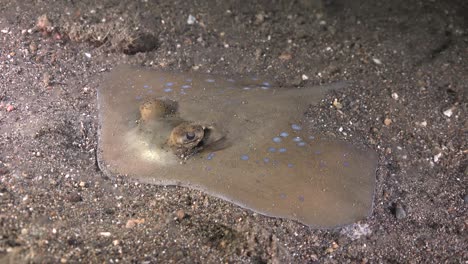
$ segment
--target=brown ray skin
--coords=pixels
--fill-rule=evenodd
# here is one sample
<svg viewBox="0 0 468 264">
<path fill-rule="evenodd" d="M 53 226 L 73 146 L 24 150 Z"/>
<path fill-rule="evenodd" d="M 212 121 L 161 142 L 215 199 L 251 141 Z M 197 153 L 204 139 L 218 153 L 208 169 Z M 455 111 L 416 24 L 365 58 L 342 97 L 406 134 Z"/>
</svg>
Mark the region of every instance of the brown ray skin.
<svg viewBox="0 0 468 264">
<path fill-rule="evenodd" d="M 261 86 L 263 80 L 252 80 L 246 77 L 237 77 L 234 83 L 221 76 L 187 73 L 162 72 L 128 66 L 119 66 L 106 76 L 99 88 L 98 99 L 100 122 L 98 159 L 101 169 L 108 174 L 121 174 L 146 183 L 165 185 L 176 185 L 199 189 L 213 195 L 268 216 L 292 219 L 313 227 L 328 228 L 349 224 L 365 218 L 371 213 L 372 208 L 377 158 L 375 153 L 363 146 L 355 146 L 345 142 L 325 138 L 308 131 L 304 113 L 310 105 L 319 102 L 329 90 L 343 88 L 343 83 L 326 86 L 299 88 L 280 88 L 272 86 L 265 90 L 253 85 Z M 152 98 L 173 99 L 178 105 L 178 118 L 182 120 L 213 126 L 217 129 L 213 141 L 221 139 L 224 147 L 199 152 L 183 162 L 165 145 L 174 126 L 169 122 L 148 122 L 143 129 L 138 124 L 139 108 L 143 101 Z M 272 140 L 282 132 L 286 132 L 290 135 L 277 143 Z M 293 137 L 302 137 L 305 146 L 298 146 Z M 301 130 L 292 130 L 292 124 L 301 125 Z M 277 151 L 273 153 L 267 150 L 274 146 Z M 190 88 L 182 89 L 181 86 L 191 84 Z M 243 89 L 247 84 L 251 85 L 250 90 Z M 278 148 L 285 148 L 286 152 L 280 153 Z M 242 160 L 243 155 L 247 155 L 249 160 Z M 173 86 L 167 86 L 166 82 L 172 82 Z M 163 92 L 170 87 L 172 92 Z M 205 80 L 214 79 L 214 83 Z M 309 139 L 312 134 L 315 138 Z"/>
</svg>

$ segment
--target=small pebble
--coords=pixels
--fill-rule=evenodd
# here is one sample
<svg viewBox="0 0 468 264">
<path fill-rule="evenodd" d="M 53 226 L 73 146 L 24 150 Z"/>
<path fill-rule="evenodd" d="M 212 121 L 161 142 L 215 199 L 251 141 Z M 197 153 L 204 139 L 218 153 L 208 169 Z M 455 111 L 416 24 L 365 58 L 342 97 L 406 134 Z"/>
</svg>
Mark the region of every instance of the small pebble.
<svg viewBox="0 0 468 264">
<path fill-rule="evenodd" d="M 280 54 L 279 59 L 283 61 L 286 61 L 291 59 L 292 58 L 292 54 L 288 52 L 282 52 L 284 53 Z"/>
<path fill-rule="evenodd" d="M 442 157 L 442 153 L 437 153 L 439 154 L 434 155 L 433 159 L 436 164 L 440 159 Z"/>
<path fill-rule="evenodd" d="M 35 42 L 31 42 L 29 46 L 30 52 L 32 53 L 36 53 L 36 52 L 38 48 L 36 43 Z"/>
<path fill-rule="evenodd" d="M 192 15 L 189 15 L 188 19 L 187 20 L 187 24 L 192 25 L 196 22 L 196 18 Z"/>
<path fill-rule="evenodd" d="M 8 106 L 7 104 L 6 111 L 9 112 L 10 112 L 14 110 L 16 108 L 14 106 L 9 104 Z"/>
<path fill-rule="evenodd" d="M 303 81 L 307 80 L 310 78 L 306 75 L 304 74 L 303 73 L 301 77 Z"/>
<path fill-rule="evenodd" d="M 263 23 L 265 19 L 265 14 L 262 12 L 259 13 L 255 15 L 255 20 L 254 24 L 257 25 L 259 25 Z"/>
<path fill-rule="evenodd" d="M 110 237 L 111 235 L 111 233 L 109 232 L 100 232 L 99 234 L 102 236 L 106 237 Z"/>
<path fill-rule="evenodd" d="M 398 100 L 399 97 L 397 93 L 393 92 L 395 93 L 392 93 L 391 95 L 394 100 Z"/>
<path fill-rule="evenodd" d="M 415 122 L 415 124 L 422 127 L 426 127 L 427 125 L 427 121 L 423 121 L 421 122 Z"/>
<path fill-rule="evenodd" d="M 380 59 L 374 58 L 372 59 L 374 63 L 378 65 L 382 65 L 382 63 Z"/>
<path fill-rule="evenodd" d="M 332 243 L 332 247 L 333 249 L 337 249 L 339 246 L 334 240 Z"/>
<path fill-rule="evenodd" d="M 127 222 L 125 227 L 129 229 L 132 228 L 133 228 L 139 224 L 141 224 L 145 222 L 145 219 L 129 219 Z"/>
<path fill-rule="evenodd" d="M 468 194 L 464 196 L 464 203 L 467 204 L 468 204 Z"/>
<path fill-rule="evenodd" d="M 406 212 L 403 207 L 400 203 L 397 203 L 395 207 L 395 217 L 399 220 L 400 220 L 406 217 L 407 216 Z"/>
<path fill-rule="evenodd" d="M 179 221 L 183 220 L 186 216 L 186 215 L 183 209 L 181 209 L 176 212 L 176 216 Z"/>
<path fill-rule="evenodd" d="M 329 253 L 333 253 L 337 248 L 338 250 L 339 246 L 335 241 L 333 241 L 330 247 L 326 249 L 326 253 L 331 254 Z"/>
<path fill-rule="evenodd" d="M 46 71 L 43 75 L 42 81 L 44 86 L 44 87 L 48 87 L 50 85 L 51 81 L 51 77 L 49 73 L 47 72 Z"/>
<path fill-rule="evenodd" d="M 333 102 L 333 106 L 337 109 L 339 110 L 342 109 L 342 104 L 335 98 Z"/>
<path fill-rule="evenodd" d="M 451 117 L 453 114 L 453 108 L 450 108 L 444 111 L 443 112 L 444 115 L 448 117 Z"/>
<path fill-rule="evenodd" d="M 263 51 L 260 49 L 256 49 L 255 53 L 255 57 L 257 61 L 258 60 L 262 57 Z"/>
<path fill-rule="evenodd" d="M 389 126 L 392 122 L 393 121 L 389 118 L 385 118 L 384 122 L 385 126 Z"/>
</svg>

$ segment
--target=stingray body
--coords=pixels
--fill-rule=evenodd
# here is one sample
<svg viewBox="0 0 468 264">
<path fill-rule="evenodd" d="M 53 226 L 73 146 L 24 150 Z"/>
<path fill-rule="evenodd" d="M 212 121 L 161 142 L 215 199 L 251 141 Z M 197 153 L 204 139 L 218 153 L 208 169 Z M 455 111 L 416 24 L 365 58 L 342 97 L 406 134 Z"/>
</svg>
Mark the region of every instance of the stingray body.
<svg viewBox="0 0 468 264">
<path fill-rule="evenodd" d="M 310 105 L 319 102 L 330 89 L 338 89 L 345 84 L 304 88 L 278 88 L 265 81 L 246 77 L 231 79 L 224 77 L 201 74 L 159 72 L 152 70 L 127 66 L 119 66 L 106 76 L 99 89 L 98 95 L 100 120 L 99 157 L 100 168 L 111 174 L 121 174 L 148 183 L 164 185 L 177 185 L 195 188 L 268 216 L 293 219 L 313 227 L 328 228 L 352 223 L 368 216 L 372 208 L 377 158 L 373 152 L 361 146 L 357 147 L 344 142 L 324 138 L 310 131 L 304 118 L 304 113 Z M 184 159 L 174 153 L 168 144 L 172 131 L 183 122 L 198 124 L 211 131 L 205 134 L 204 145 L 196 149 Z M 171 102 L 171 115 L 146 120 L 147 113 L 139 111 L 147 99 Z"/>
</svg>

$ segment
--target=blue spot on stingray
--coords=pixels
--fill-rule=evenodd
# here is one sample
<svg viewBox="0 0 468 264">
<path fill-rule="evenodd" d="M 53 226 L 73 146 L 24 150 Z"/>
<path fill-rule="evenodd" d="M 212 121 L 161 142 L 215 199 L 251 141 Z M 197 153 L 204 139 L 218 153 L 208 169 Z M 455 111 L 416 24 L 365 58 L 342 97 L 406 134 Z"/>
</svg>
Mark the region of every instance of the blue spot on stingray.
<svg viewBox="0 0 468 264">
<path fill-rule="evenodd" d="M 292 140 L 295 142 L 299 142 L 303 140 L 299 137 L 296 137 Z"/>
<path fill-rule="evenodd" d="M 316 137 L 312 135 L 308 137 L 310 140 L 314 140 L 315 138 Z"/>
<path fill-rule="evenodd" d="M 232 82 L 232 83 L 236 81 L 233 79 L 227 79 L 228 82 Z"/>
<path fill-rule="evenodd" d="M 245 161 L 249 160 L 249 156 L 247 155 L 241 155 L 240 159 Z"/>
<path fill-rule="evenodd" d="M 321 168 L 326 167 L 326 162 L 324 160 L 320 160 L 319 164 L 319 168 L 320 166 Z"/>
<path fill-rule="evenodd" d="M 286 148 L 281 148 L 278 150 L 281 154 L 282 153 L 286 152 Z"/>
<path fill-rule="evenodd" d="M 272 147 L 270 147 L 269 146 L 268 151 L 274 153 L 272 152 L 276 152 L 276 148 Z"/>
<path fill-rule="evenodd" d="M 298 142 L 297 145 L 297 146 L 302 147 L 306 145 L 306 143 L 301 141 L 302 142 Z"/>
<path fill-rule="evenodd" d="M 320 150 L 315 150 L 314 153 L 318 155 L 322 153 Z"/>
<path fill-rule="evenodd" d="M 293 164 L 289 163 L 288 162 L 288 167 L 291 168 L 293 167 Z"/>
<path fill-rule="evenodd" d="M 281 132 L 280 135 L 282 137 L 286 137 L 290 135 L 286 132 Z"/>
<path fill-rule="evenodd" d="M 304 202 L 304 196 L 300 195 L 299 197 L 298 195 L 298 199 L 300 202 Z"/>
<path fill-rule="evenodd" d="M 255 81 L 258 80 L 258 79 L 259 78 L 255 77 L 250 78 Z"/>
<path fill-rule="evenodd" d="M 344 161 L 343 164 L 343 166 L 347 167 L 351 166 L 350 165 L 348 161 Z"/>
<path fill-rule="evenodd" d="M 294 130 L 301 130 L 302 128 L 302 127 L 296 124 L 292 124 L 291 128 Z"/>
<path fill-rule="evenodd" d="M 188 82 L 192 82 L 192 79 L 190 78 L 188 78 L 184 81 Z"/>
<path fill-rule="evenodd" d="M 212 160 L 215 155 L 215 153 L 209 153 L 207 156 L 207 160 Z"/>
<path fill-rule="evenodd" d="M 212 167 L 208 166 L 206 167 L 205 168 L 206 171 L 211 171 L 212 169 Z"/>
<path fill-rule="evenodd" d="M 243 90 L 250 90 L 252 88 L 248 87 L 243 87 Z"/>
<path fill-rule="evenodd" d="M 181 88 L 183 89 L 187 89 L 193 87 L 190 85 L 182 85 Z"/>
<path fill-rule="evenodd" d="M 172 86 L 175 84 L 172 82 L 168 82 L 164 84 L 167 86 Z"/>
<path fill-rule="evenodd" d="M 274 137 L 273 140 L 273 142 L 278 143 L 282 141 L 280 137 Z"/>
<path fill-rule="evenodd" d="M 272 85 L 268 82 L 263 82 L 262 85 L 268 87 Z"/>
<path fill-rule="evenodd" d="M 268 163 L 270 160 L 270 159 L 265 157 L 264 160 L 263 158 L 264 163 Z"/>
<path fill-rule="evenodd" d="M 266 90 L 268 90 L 270 88 L 266 86 L 261 86 L 261 89 Z"/>
<path fill-rule="evenodd" d="M 149 85 L 144 85 L 143 88 L 148 89 L 149 87 Z"/>
<path fill-rule="evenodd" d="M 170 88 L 166 88 L 162 91 L 166 92 L 170 92 L 173 90 Z"/>
<path fill-rule="evenodd" d="M 136 96 L 135 99 L 139 101 L 140 100 L 142 99 L 142 96 Z"/>
<path fill-rule="evenodd" d="M 216 81 L 213 79 L 206 79 L 206 82 L 210 83 L 214 83 Z"/>
<path fill-rule="evenodd" d="M 154 94 L 154 91 L 152 90 L 148 90 L 147 93 L 150 94 Z"/>
<path fill-rule="evenodd" d="M 287 197 L 288 196 L 284 193 L 280 193 L 279 197 L 280 195 L 280 199 L 286 199 Z"/>
</svg>

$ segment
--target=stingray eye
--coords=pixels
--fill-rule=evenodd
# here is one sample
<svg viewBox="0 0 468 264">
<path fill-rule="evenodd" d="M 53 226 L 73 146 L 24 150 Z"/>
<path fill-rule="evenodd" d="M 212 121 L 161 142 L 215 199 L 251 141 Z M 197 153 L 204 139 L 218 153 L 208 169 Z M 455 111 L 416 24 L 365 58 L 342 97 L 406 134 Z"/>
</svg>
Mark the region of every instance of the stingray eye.
<svg viewBox="0 0 468 264">
<path fill-rule="evenodd" d="M 186 139 L 189 140 L 193 140 L 195 137 L 195 133 L 193 132 L 187 132 L 186 135 Z"/>
</svg>

